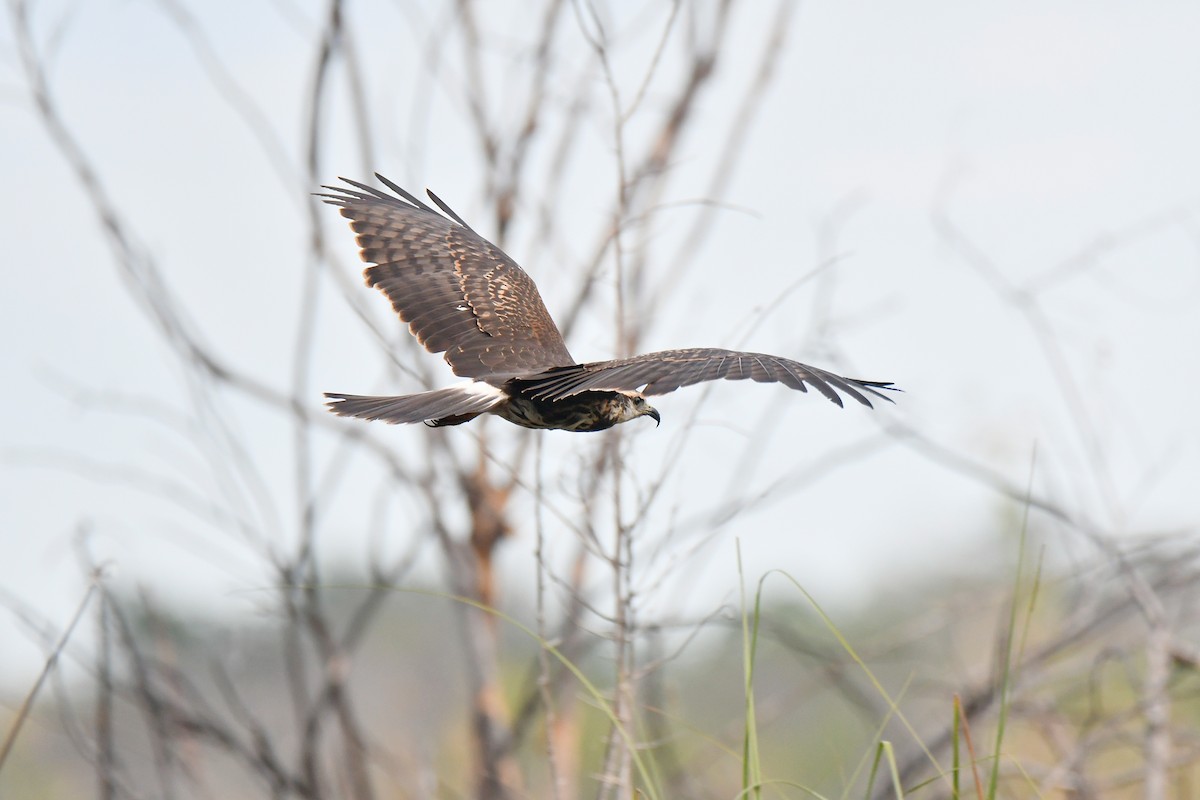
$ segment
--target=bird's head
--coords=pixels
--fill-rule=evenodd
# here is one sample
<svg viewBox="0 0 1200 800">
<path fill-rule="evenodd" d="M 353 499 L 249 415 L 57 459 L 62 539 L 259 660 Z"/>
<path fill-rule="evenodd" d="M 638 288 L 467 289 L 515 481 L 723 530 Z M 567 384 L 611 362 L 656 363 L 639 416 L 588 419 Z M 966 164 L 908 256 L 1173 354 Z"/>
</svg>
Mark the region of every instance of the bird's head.
<svg viewBox="0 0 1200 800">
<path fill-rule="evenodd" d="M 645 397 L 638 393 L 630 393 L 626 394 L 631 403 L 627 406 L 627 414 L 622 421 L 626 421 L 643 416 L 648 416 L 655 420 L 657 428 L 661 422 L 661 418 L 659 412 L 646 401 Z"/>
</svg>

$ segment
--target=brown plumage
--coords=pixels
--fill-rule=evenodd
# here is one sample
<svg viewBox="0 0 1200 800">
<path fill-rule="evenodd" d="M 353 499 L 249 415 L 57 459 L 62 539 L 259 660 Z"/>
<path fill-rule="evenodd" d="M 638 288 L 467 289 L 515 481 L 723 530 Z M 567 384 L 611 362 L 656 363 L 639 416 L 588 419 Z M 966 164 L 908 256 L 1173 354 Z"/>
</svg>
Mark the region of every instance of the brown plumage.
<svg viewBox="0 0 1200 800">
<path fill-rule="evenodd" d="M 395 195 L 343 178 L 348 187 L 325 187 L 332 192 L 320 195 L 351 221 L 364 261 L 374 264 L 363 271 L 368 286 L 379 288 L 422 345 L 432 353 L 442 353 L 456 375 L 472 379 L 468 384 L 407 396 L 371 397 L 328 393 L 329 407 L 337 414 L 397 423 L 425 422 L 433 426 L 458 425 L 484 413 L 494 413 L 525 428 L 599 431 L 640 416 L 660 417 L 645 401 L 645 396 L 664 394 L 694 383 L 720 379 L 777 382 L 804 392 L 810 386 L 841 407 L 840 392 L 871 408 L 870 396 L 892 401 L 881 390 L 894 390 L 890 383 L 850 379 L 782 357 L 717 349 L 668 350 L 624 359 L 576 364 L 532 280 L 511 258 L 472 230 L 434 194 L 428 193 L 445 217 L 381 175 L 375 175 Z"/>
</svg>

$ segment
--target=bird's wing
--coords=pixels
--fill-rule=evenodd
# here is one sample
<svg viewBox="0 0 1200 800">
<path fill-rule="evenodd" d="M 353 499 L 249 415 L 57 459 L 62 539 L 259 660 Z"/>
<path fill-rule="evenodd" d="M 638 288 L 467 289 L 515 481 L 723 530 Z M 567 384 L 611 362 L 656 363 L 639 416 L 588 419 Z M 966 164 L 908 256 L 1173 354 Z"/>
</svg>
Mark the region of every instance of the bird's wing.
<svg viewBox="0 0 1200 800">
<path fill-rule="evenodd" d="M 866 406 L 873 407 L 867 395 L 893 402 L 882 390 L 898 391 L 889 383 L 846 378 L 799 362 L 771 355 L 705 348 L 661 351 L 624 359 L 560 367 L 520 381 L 522 389 L 537 399 L 556 400 L 591 390 L 630 391 L 640 389 L 643 395 L 661 395 L 691 384 L 721 379 L 734 380 L 749 379 L 759 382 L 777 382 L 804 392 L 810 385 L 838 406 L 843 405 L 838 390 Z"/>
<path fill-rule="evenodd" d="M 509 256 L 474 232 L 431 192 L 430 196 L 449 217 L 443 216 L 398 186 L 377 174 L 394 195 L 342 177 L 351 188 L 325 186 L 331 192 L 319 195 L 351 222 L 364 261 L 374 264 L 363 271 L 367 285 L 380 289 L 420 343 L 432 353 L 442 352 L 456 375 L 495 382 L 516 375 L 529 374 L 575 363 L 530 277 Z"/>
</svg>

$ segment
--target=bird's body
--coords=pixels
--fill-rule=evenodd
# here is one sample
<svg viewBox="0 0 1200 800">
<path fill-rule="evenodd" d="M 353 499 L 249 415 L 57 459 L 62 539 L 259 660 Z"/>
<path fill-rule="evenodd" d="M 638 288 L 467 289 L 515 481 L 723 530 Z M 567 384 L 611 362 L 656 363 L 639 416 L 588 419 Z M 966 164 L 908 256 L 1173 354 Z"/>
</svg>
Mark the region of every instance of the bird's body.
<svg viewBox="0 0 1200 800">
<path fill-rule="evenodd" d="M 810 385 L 840 407 L 838 390 L 870 408 L 869 394 L 890 401 L 881 391 L 892 384 L 850 379 L 778 356 L 705 348 L 662 351 L 624 359 L 578 364 L 573 358 L 530 277 L 508 256 L 474 232 L 431 192 L 430 197 L 446 213 L 445 217 L 386 179 L 376 175 L 396 196 L 343 178 L 354 189 L 326 187 L 337 193 L 321 195 L 351 221 L 364 260 L 373 264 L 364 271 L 367 284 L 382 291 L 422 345 L 434 353 L 443 352 L 454 373 L 472 380 L 464 384 L 412 395 L 385 397 L 327 393 L 330 409 L 341 415 L 398 423 L 425 422 L 435 428 L 461 424 L 487 412 L 526 428 L 599 431 L 641 416 L 660 417 L 644 398 L 703 381 L 722 379 L 779 382 L 803 392 Z"/>
<path fill-rule="evenodd" d="M 580 432 L 602 431 L 645 414 L 657 418 L 657 411 L 643 411 L 648 407 L 643 398 L 633 393 L 602 391 L 587 391 L 558 400 L 540 400 L 521 390 L 509 388 L 509 397 L 492 412 L 514 424 L 531 429 L 558 429 Z M 432 425 L 459 424 L 467 419 L 459 417 L 452 422 L 433 420 Z"/>
</svg>

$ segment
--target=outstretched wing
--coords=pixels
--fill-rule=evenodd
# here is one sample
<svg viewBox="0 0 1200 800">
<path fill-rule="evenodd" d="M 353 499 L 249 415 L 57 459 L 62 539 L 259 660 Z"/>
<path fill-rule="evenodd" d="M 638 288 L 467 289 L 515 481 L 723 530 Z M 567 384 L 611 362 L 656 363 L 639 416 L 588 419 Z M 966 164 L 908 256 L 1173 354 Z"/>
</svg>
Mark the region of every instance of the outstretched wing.
<svg viewBox="0 0 1200 800">
<path fill-rule="evenodd" d="M 666 394 L 686 385 L 721 379 L 734 380 L 749 379 L 759 382 L 777 382 L 804 392 L 810 385 L 838 406 L 843 404 L 838 390 L 868 407 L 872 407 L 868 394 L 894 403 L 882 390 L 898 391 L 891 383 L 850 379 L 795 361 L 771 355 L 705 348 L 662 351 L 624 359 L 560 367 L 520 381 L 522 389 L 538 399 L 557 400 L 591 390 L 626 391 L 640 390 L 646 396 Z"/>
<path fill-rule="evenodd" d="M 429 197 L 452 218 L 443 216 L 389 180 L 375 174 L 395 195 L 343 178 L 351 188 L 325 186 L 332 192 L 320 195 L 350 220 L 364 261 L 374 264 L 363 271 L 367 284 L 381 290 L 421 344 L 432 353 L 442 352 L 456 375 L 499 382 L 516 375 L 525 375 L 575 363 L 530 277 L 502 251 L 475 233 L 431 192 Z"/>
</svg>

